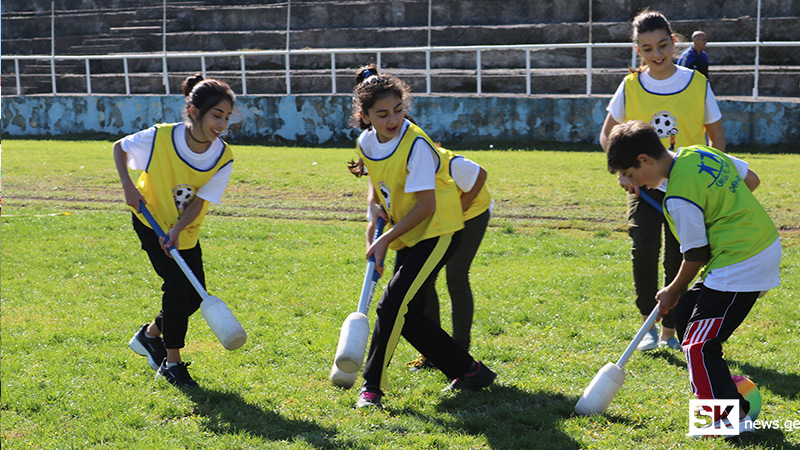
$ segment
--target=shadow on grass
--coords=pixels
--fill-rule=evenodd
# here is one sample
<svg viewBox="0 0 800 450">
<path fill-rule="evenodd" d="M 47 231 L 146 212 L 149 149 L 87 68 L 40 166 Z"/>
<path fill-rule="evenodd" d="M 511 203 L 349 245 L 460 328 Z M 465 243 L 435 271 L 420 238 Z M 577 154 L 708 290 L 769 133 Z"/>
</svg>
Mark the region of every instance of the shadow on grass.
<svg viewBox="0 0 800 450">
<path fill-rule="evenodd" d="M 754 366 L 748 363 L 742 363 L 731 359 L 727 360 L 731 373 L 744 375 L 752 379 L 759 386 L 789 400 L 795 400 L 800 398 L 800 394 L 797 389 L 800 384 L 800 375 L 783 373 L 767 368 Z M 778 449 L 799 448 L 794 444 L 787 441 L 782 429 L 762 429 L 755 432 L 745 434 L 730 441 L 733 446 L 751 448 L 756 445 L 760 448 Z M 660 358 L 666 360 L 669 364 L 687 370 L 687 364 L 679 353 L 667 352 L 655 352 L 650 355 L 654 358 Z M 782 426 L 787 418 L 777 418 Z M 776 418 L 765 419 L 760 417 L 764 420 L 775 420 Z"/>
<path fill-rule="evenodd" d="M 653 359 L 663 359 L 669 364 L 676 367 L 680 368 L 684 370 L 688 370 L 688 369 L 684 354 L 682 352 L 671 350 L 666 350 L 660 349 L 657 351 L 647 352 L 643 354 Z"/>
<path fill-rule="evenodd" d="M 800 374 L 783 373 L 769 368 L 754 366 L 748 363 L 734 360 L 728 360 L 729 366 L 738 366 L 740 374 L 748 377 L 758 386 L 768 389 L 775 394 L 790 400 L 796 400 L 800 399 L 800 392 L 797 390 L 800 385 Z M 736 372 L 735 368 L 732 372 Z"/>
<path fill-rule="evenodd" d="M 304 441 L 317 448 L 333 449 L 358 447 L 354 443 L 342 442 L 336 438 L 337 430 L 332 428 L 325 428 L 314 422 L 300 419 L 288 419 L 271 411 L 263 409 L 246 401 L 237 393 L 194 387 L 180 390 L 195 403 L 194 412 L 203 418 L 203 425 L 210 431 L 216 434 L 231 434 L 244 433 L 273 441 Z"/>
<path fill-rule="evenodd" d="M 786 440 L 785 436 L 781 430 L 773 429 L 768 430 L 757 430 L 751 433 L 746 433 L 728 441 L 733 447 L 750 448 L 759 448 L 779 450 L 792 449 L 798 449 L 797 445 Z"/>
<path fill-rule="evenodd" d="M 768 389 L 775 394 L 790 400 L 795 400 L 800 399 L 800 392 L 797 388 L 800 384 L 800 374 L 783 373 L 772 369 L 761 367 L 731 359 L 726 359 L 732 374 L 740 374 L 752 379 L 757 385 Z M 687 371 L 687 364 L 682 354 L 675 352 L 659 351 L 645 353 L 645 355 L 655 359 L 663 359 L 669 364 Z"/>
<path fill-rule="evenodd" d="M 529 392 L 513 387 L 496 385 L 487 390 L 478 392 L 458 392 L 451 397 L 443 398 L 437 406 L 437 410 L 449 413 L 453 419 L 442 424 L 455 431 L 467 434 L 485 436 L 491 449 L 553 448 L 564 449 L 580 448 L 579 443 L 574 441 L 568 434 L 559 430 L 560 423 L 571 416 L 577 398 L 545 392 Z"/>
</svg>

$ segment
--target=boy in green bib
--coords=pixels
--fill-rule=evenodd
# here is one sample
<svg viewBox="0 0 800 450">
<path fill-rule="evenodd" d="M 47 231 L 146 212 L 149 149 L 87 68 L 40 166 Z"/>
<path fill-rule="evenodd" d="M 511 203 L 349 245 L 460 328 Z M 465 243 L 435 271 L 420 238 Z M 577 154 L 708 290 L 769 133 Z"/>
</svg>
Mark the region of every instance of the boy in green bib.
<svg viewBox="0 0 800 450">
<path fill-rule="evenodd" d="M 680 242 L 683 261 L 674 280 L 655 295 L 659 305 L 659 317 L 674 309 L 676 327 L 687 362 L 693 394 L 699 399 L 738 399 L 740 403 L 740 432 L 753 431 L 753 422 L 748 415 L 750 405 L 738 392 L 722 354 L 722 344 L 743 321 L 761 294 L 780 284 L 778 269 L 781 257 L 781 242 L 777 231 L 771 219 L 752 193 L 761 181 L 745 162 L 705 145 L 694 145 L 681 148 L 676 152 L 666 150 L 652 126 L 640 121 L 630 121 L 615 127 L 610 134 L 607 159 L 609 172 L 622 174 L 638 186 L 653 187 L 660 185 L 665 178 L 669 181 L 663 204 L 664 214 L 671 230 Z M 699 273 L 699 278 L 685 294 L 680 296 Z"/>
</svg>

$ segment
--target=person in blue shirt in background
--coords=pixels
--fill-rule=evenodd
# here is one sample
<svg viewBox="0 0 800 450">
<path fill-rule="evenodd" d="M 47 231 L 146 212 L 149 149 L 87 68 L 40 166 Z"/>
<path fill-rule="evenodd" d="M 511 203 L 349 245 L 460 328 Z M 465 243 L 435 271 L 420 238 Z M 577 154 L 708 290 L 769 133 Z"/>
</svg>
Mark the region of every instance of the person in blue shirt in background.
<svg viewBox="0 0 800 450">
<path fill-rule="evenodd" d="M 705 32 L 699 30 L 692 33 L 692 45 L 680 54 L 677 64 L 681 66 L 697 70 L 701 73 L 708 79 L 709 77 L 708 71 L 709 63 L 707 56 L 704 50 L 706 47 L 708 39 Z"/>
</svg>

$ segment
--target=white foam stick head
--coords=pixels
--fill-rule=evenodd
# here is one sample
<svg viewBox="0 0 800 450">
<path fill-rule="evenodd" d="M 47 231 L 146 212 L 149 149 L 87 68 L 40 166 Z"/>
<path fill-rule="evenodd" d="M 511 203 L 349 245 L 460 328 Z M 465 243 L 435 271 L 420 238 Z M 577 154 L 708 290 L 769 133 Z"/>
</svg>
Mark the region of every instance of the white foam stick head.
<svg viewBox="0 0 800 450">
<path fill-rule="evenodd" d="M 219 298 L 215 296 L 209 296 L 200 305 L 202 315 L 224 348 L 228 350 L 235 350 L 242 346 L 246 341 L 247 335 L 242 326 L 225 303 Z"/>
<path fill-rule="evenodd" d="M 609 405 L 624 383 L 626 374 L 623 370 L 616 365 L 609 362 L 599 371 L 587 387 L 575 406 L 575 413 L 582 415 L 590 415 L 602 413 Z"/>
<path fill-rule="evenodd" d="M 367 343 L 369 332 L 369 323 L 366 315 L 358 312 L 352 312 L 344 321 L 341 330 L 335 358 L 335 364 L 340 369 L 349 373 L 358 372 L 361 367 L 366 350 Z"/>
<path fill-rule="evenodd" d="M 333 385 L 343 388 L 347 389 L 351 388 L 354 384 L 356 380 L 358 373 L 356 372 L 351 373 L 345 372 L 338 368 L 335 363 L 332 366 L 329 378 Z"/>
</svg>

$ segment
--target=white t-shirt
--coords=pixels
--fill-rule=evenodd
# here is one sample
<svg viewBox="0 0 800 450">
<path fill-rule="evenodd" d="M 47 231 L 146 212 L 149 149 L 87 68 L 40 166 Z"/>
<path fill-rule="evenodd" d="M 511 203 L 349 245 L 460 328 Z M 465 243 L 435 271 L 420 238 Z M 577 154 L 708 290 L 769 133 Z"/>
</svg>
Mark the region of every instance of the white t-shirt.
<svg viewBox="0 0 800 450">
<path fill-rule="evenodd" d="M 647 71 L 644 71 L 639 74 L 639 79 L 643 87 L 648 91 L 656 94 L 667 95 L 679 92 L 686 88 L 692 79 L 693 70 L 680 66 L 676 66 L 677 69 L 675 73 L 666 79 L 662 80 L 658 80 L 651 77 Z M 623 80 L 618 87 L 609 104 L 606 109 L 617 123 L 622 123 L 626 121 L 626 115 L 624 93 L 624 87 L 625 81 Z M 707 84 L 707 89 L 705 101 L 704 120 L 703 124 L 710 124 L 719 121 L 722 117 L 720 110 L 710 84 Z"/>
<path fill-rule="evenodd" d="M 476 182 L 480 172 L 481 166 L 474 162 L 460 155 L 451 160 L 450 173 L 459 189 L 463 192 L 468 192 L 472 189 Z M 372 215 L 372 210 L 367 208 L 367 219 L 373 222 L 376 220 Z M 494 200 L 492 199 L 489 209 L 491 216 Z"/>
<path fill-rule="evenodd" d="M 481 166 L 465 157 L 459 155 L 451 160 L 451 166 L 450 173 L 459 189 L 463 192 L 468 192 L 472 190 L 476 182 L 480 172 Z M 493 214 L 493 209 L 494 199 L 491 199 L 489 207 L 489 212 L 490 218 Z"/>
<path fill-rule="evenodd" d="M 719 291 L 730 292 L 749 292 L 766 291 L 780 285 L 778 268 L 781 257 L 781 245 L 779 237 L 771 246 L 758 254 L 744 261 L 728 266 L 712 270 L 708 273 L 703 281 L 705 286 Z M 684 253 L 689 250 L 702 247 L 708 244 L 708 240 L 703 211 L 694 204 L 684 199 L 678 198 L 668 198 L 665 202 L 665 206 L 675 222 L 675 226 L 680 242 L 680 251 Z M 749 163 L 728 154 L 741 178 L 745 178 L 748 172 Z"/>
<path fill-rule="evenodd" d="M 200 170 L 208 170 L 214 166 L 224 150 L 224 143 L 219 139 L 215 139 L 207 151 L 200 153 L 196 153 L 189 148 L 185 138 L 185 124 L 177 124 L 172 134 L 178 138 L 172 140 L 180 157 L 190 165 Z M 145 170 L 150 160 L 156 133 L 156 128 L 152 127 L 125 137 L 121 141 L 121 148 L 126 152 L 128 167 L 134 170 Z M 227 164 L 214 174 L 210 180 L 197 191 L 197 196 L 212 203 L 219 204 L 223 193 L 228 183 L 232 170 L 232 164 Z"/>
<path fill-rule="evenodd" d="M 465 157 L 459 155 L 451 160 L 450 173 L 459 189 L 463 192 L 467 192 L 471 191 L 480 173 L 481 166 Z"/>
<path fill-rule="evenodd" d="M 437 167 L 440 162 L 435 160 L 433 150 L 425 140 L 419 138 L 412 147 L 407 166 L 408 173 L 404 188 L 405 193 L 416 192 L 435 189 L 435 179 Z M 397 148 L 410 123 L 406 120 L 397 135 L 389 141 L 382 143 L 378 141 L 377 134 L 373 128 L 364 131 L 359 139 L 359 144 L 363 153 L 371 159 L 384 159 L 393 153 Z"/>
</svg>

